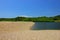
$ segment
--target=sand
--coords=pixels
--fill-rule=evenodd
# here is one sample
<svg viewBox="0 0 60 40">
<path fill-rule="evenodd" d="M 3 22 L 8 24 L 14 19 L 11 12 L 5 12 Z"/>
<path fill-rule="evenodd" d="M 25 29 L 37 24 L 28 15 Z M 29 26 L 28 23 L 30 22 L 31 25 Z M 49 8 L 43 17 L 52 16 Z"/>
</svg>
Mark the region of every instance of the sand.
<svg viewBox="0 0 60 40">
<path fill-rule="evenodd" d="M 0 31 L 13 31 L 24 30 L 30 30 L 31 28 L 34 24 L 34 22 L 0 22 Z"/>
<path fill-rule="evenodd" d="M 0 40 L 60 40 L 60 30 L 42 30 L 36 31 L 30 30 L 26 30 L 24 31 L 20 31 L 8 32 L 0 32 Z"/>
<path fill-rule="evenodd" d="M 28 30 L 35 24 L 32 22 L 0 22 L 0 40 L 60 40 L 60 30 Z M 22 26 L 26 27 L 26 28 L 18 29 L 22 27 L 24 27 Z M 19 26 L 18 27 L 18 25 L 19 25 Z M 17 26 L 17 27 L 16 28 L 16 26 Z M 27 28 L 27 27 L 28 27 L 29 28 Z"/>
</svg>

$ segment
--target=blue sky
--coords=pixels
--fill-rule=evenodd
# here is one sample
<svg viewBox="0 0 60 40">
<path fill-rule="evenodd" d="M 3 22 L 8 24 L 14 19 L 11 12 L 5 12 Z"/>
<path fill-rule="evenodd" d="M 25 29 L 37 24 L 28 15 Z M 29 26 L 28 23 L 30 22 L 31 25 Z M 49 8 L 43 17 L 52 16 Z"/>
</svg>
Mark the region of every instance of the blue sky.
<svg viewBox="0 0 60 40">
<path fill-rule="evenodd" d="M 41 16 L 51 16 L 60 15 L 60 0 L 0 0 L 0 17 L 10 17 L 23 16 L 34 16 L 32 17 Z"/>
</svg>

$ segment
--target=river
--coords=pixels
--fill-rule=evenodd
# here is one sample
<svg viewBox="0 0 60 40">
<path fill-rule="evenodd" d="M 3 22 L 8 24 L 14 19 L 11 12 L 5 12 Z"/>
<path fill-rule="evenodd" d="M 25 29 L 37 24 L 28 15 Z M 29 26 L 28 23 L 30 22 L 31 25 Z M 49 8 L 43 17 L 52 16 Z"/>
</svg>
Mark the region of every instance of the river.
<svg viewBox="0 0 60 40">
<path fill-rule="evenodd" d="M 60 22 L 35 22 L 35 23 L 31 29 L 34 30 L 60 30 Z"/>
</svg>

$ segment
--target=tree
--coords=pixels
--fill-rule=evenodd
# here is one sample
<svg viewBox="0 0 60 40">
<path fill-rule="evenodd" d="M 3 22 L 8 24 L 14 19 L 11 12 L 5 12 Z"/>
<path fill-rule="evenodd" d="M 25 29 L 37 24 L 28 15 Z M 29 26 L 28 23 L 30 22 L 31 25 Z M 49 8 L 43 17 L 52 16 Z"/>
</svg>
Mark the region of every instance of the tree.
<svg viewBox="0 0 60 40">
<path fill-rule="evenodd" d="M 58 16 L 54 16 L 53 19 L 56 20 L 60 20 L 60 15 L 56 15 Z"/>
</svg>

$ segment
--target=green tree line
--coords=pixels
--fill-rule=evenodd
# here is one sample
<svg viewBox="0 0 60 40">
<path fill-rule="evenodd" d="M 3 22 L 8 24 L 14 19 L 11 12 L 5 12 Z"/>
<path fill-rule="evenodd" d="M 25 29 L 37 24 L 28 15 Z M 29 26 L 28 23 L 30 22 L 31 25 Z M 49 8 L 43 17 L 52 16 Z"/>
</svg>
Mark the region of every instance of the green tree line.
<svg viewBox="0 0 60 40">
<path fill-rule="evenodd" d="M 0 18 L 0 21 L 28 21 L 39 22 L 60 22 L 60 15 L 56 15 L 58 16 L 48 17 L 44 16 L 40 17 L 21 17 L 9 18 Z"/>
</svg>

